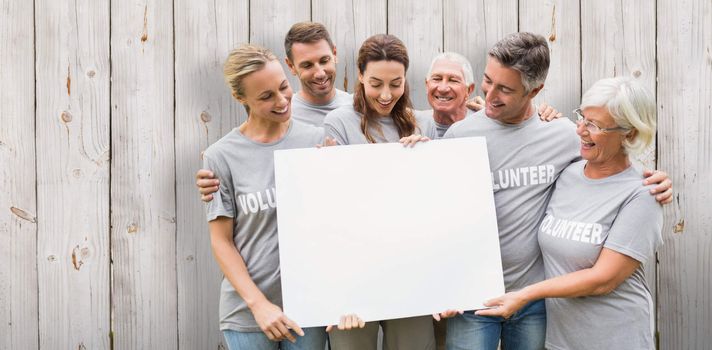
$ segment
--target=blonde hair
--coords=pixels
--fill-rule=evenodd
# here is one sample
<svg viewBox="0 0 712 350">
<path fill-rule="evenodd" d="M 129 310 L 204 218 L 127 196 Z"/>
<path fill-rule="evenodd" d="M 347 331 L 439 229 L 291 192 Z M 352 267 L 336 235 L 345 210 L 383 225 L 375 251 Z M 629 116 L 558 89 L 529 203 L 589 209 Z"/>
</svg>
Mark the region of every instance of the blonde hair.
<svg viewBox="0 0 712 350">
<path fill-rule="evenodd" d="M 278 59 L 269 49 L 257 45 L 249 44 L 244 44 L 230 52 L 224 64 L 223 69 L 224 77 L 225 81 L 235 95 L 240 97 L 244 96 L 244 87 L 242 83 L 245 78 L 250 74 L 263 69 L 268 62 Z M 249 107 L 244 105 L 244 106 L 249 115 Z"/>
<path fill-rule="evenodd" d="M 626 138 L 623 142 L 623 146 L 627 154 L 632 155 L 641 154 L 652 142 L 655 136 L 656 128 L 656 107 L 653 95 L 636 80 L 629 77 L 618 77 L 602 79 L 593 84 L 583 96 L 580 108 L 584 109 L 588 107 L 605 107 L 617 125 L 637 132 L 632 139 Z"/>
</svg>

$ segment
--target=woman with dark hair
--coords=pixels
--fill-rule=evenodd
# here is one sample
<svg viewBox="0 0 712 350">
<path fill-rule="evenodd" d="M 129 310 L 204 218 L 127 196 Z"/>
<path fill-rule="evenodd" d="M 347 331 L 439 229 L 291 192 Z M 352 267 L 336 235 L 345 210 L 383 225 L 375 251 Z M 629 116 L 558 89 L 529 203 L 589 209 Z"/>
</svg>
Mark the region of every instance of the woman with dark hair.
<svg viewBox="0 0 712 350">
<path fill-rule="evenodd" d="M 416 119 L 409 96 L 409 86 L 405 76 L 409 63 L 407 50 L 401 40 L 392 35 L 380 34 L 368 38 L 360 48 L 357 64 L 359 72 L 355 88 L 353 106 L 345 106 L 330 112 L 325 120 L 326 135 L 335 139 L 339 145 L 373 143 L 396 142 L 406 137 L 424 136 L 432 139 L 437 135 L 431 118 Z"/>
<path fill-rule="evenodd" d="M 406 47 L 396 36 L 380 34 L 368 38 L 360 47 L 357 64 L 359 73 L 355 89 L 353 106 L 345 106 L 328 113 L 324 122 L 327 137 L 333 138 L 338 145 L 400 142 L 411 146 L 418 142 L 435 138 L 437 134 L 432 118 L 418 118 L 414 113 L 409 96 L 409 89 L 406 77 L 409 60 Z M 330 332 L 331 345 L 335 350 L 354 349 L 362 350 L 377 349 L 379 324 L 383 329 L 384 349 L 435 349 L 435 342 L 431 315 L 427 316 L 369 322 L 364 323 L 357 315 L 349 315 L 341 318 L 338 329 Z"/>
</svg>

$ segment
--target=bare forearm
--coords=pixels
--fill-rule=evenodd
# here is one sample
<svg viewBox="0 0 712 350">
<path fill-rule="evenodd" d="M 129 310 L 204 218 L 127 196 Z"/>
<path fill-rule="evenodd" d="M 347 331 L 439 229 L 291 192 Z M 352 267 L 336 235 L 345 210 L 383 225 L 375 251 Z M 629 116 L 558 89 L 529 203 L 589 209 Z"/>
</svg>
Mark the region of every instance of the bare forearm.
<svg viewBox="0 0 712 350">
<path fill-rule="evenodd" d="M 626 279 L 631 276 L 640 265 L 640 262 L 630 257 L 607 248 L 603 248 L 596 263 L 593 267 L 573 272 L 543 281 L 524 288 L 521 293 L 526 299 L 531 300 L 546 298 L 561 298 L 608 294 L 616 288 Z"/>
<path fill-rule="evenodd" d="M 626 278 L 630 277 L 640 265 L 638 261 L 625 255 L 603 247 L 595 265 L 590 268 L 580 270 L 546 280 L 526 287 L 518 291 L 508 293 L 504 295 L 487 301 L 485 306 L 497 306 L 496 308 L 477 311 L 477 315 L 509 317 L 529 302 L 547 298 L 569 298 L 608 294 L 620 285 Z"/>
<path fill-rule="evenodd" d="M 248 307 L 252 307 L 256 303 L 266 299 L 264 295 L 255 284 L 249 274 L 245 263 L 231 239 L 229 240 L 222 235 L 218 234 L 213 234 L 211 229 L 212 240 L 212 250 L 215 258 L 222 272 L 241 297 L 247 303 Z"/>
<path fill-rule="evenodd" d="M 574 272 L 549 279 L 526 287 L 520 291 L 522 295 L 527 301 L 527 302 L 546 298 L 567 298 L 596 295 L 601 295 L 609 293 L 616 286 L 612 286 L 610 279 L 603 278 L 597 275 L 593 269 L 585 269 Z"/>
<path fill-rule="evenodd" d="M 247 303 L 248 307 L 252 307 L 256 303 L 265 299 L 264 295 L 259 289 L 249 275 L 244 261 L 234 246 L 229 246 L 221 245 L 217 247 L 213 246 L 213 252 L 223 273 L 233 287 L 241 297 Z"/>
</svg>

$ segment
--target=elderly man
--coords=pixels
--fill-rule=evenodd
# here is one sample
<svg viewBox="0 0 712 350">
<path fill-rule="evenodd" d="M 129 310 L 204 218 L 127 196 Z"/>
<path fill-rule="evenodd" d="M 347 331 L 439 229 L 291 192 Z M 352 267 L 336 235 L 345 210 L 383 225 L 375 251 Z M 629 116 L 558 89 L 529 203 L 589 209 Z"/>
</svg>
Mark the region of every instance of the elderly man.
<svg viewBox="0 0 712 350">
<path fill-rule="evenodd" d="M 549 49 L 543 37 L 530 33 L 514 33 L 502 39 L 490 49 L 481 87 L 485 95 L 484 108 L 473 116 L 452 124 L 443 137 L 485 136 L 487 140 L 497 216 L 505 287 L 508 293 L 544 279 L 544 267 L 537 239 L 537 227 L 542 218 L 556 180 L 565 167 L 580 158 L 579 149 L 580 145 L 573 122 L 564 118 L 545 123 L 535 116 L 532 99 L 542 90 L 549 66 Z M 456 316 L 449 320 L 447 328 L 447 349 L 496 349 L 500 340 L 504 349 L 543 349 L 546 329 L 546 312 L 543 299 L 528 304 L 510 318 L 479 316 L 470 311 L 462 313 L 450 311 L 442 313 L 443 317 Z M 662 182 L 653 192 L 663 192 L 657 196 L 659 202 L 671 201 L 671 184 L 664 172 L 645 179 L 646 184 Z M 545 171 L 547 176 L 533 176 L 531 173 Z"/>
<path fill-rule="evenodd" d="M 483 107 L 483 100 L 478 96 L 468 101 L 468 99 L 475 89 L 472 67 L 468 60 L 460 54 L 452 52 L 443 52 L 433 58 L 428 74 L 425 80 L 427 97 L 432 110 L 415 112 L 420 115 L 426 115 L 431 114 L 435 122 L 439 137 L 442 137 L 447 130 L 452 124 L 465 118 Z M 550 120 L 561 117 L 561 113 L 544 103 L 538 108 L 540 117 L 544 120 Z"/>
</svg>

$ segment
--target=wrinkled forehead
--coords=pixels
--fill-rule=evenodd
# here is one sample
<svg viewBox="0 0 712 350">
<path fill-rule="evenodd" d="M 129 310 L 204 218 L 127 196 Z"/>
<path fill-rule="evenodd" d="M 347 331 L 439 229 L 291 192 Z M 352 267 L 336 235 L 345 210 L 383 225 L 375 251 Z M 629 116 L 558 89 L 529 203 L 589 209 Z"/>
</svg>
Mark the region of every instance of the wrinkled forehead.
<svg viewBox="0 0 712 350">
<path fill-rule="evenodd" d="M 464 70 L 462 66 L 458 63 L 450 60 L 446 58 L 442 58 L 437 60 L 433 63 L 431 71 L 430 76 L 437 75 L 454 75 L 464 80 Z"/>
</svg>

